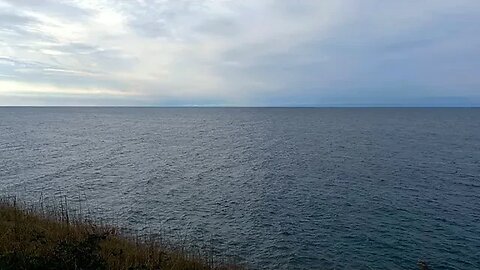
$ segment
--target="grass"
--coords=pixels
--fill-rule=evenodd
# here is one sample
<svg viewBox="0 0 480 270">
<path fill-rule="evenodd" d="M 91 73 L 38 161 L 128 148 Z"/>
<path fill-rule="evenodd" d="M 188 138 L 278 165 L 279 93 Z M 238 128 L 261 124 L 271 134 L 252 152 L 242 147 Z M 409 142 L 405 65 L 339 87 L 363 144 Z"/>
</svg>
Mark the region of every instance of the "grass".
<svg viewBox="0 0 480 270">
<path fill-rule="evenodd" d="M 198 252 L 188 252 L 183 248 L 168 244 L 153 236 L 140 238 L 136 236 L 122 234 L 114 227 L 96 224 L 78 217 L 70 217 L 65 203 L 53 208 L 39 207 L 27 207 L 13 198 L 5 199 L 0 199 L 0 269 L 122 269 L 218 269 L 241 269 L 241 267 L 233 264 L 221 263 L 215 263 L 211 256 L 202 255 Z"/>
<path fill-rule="evenodd" d="M 66 202 L 46 207 L 41 202 L 37 205 L 28 207 L 24 204 L 20 203 L 14 198 L 0 198 L 0 270 L 27 269 L 62 269 L 69 270 L 120 269 L 131 270 L 164 269 L 179 270 L 183 269 L 202 270 L 229 270 L 244 269 L 236 263 L 215 262 L 212 255 L 203 255 L 199 252 L 186 251 L 183 247 L 170 244 L 158 237 L 151 236 L 141 237 L 130 235 L 122 234 L 114 227 L 91 222 L 78 215 L 72 217 Z M 426 270 L 430 269 L 425 261 L 418 261 L 419 270 Z"/>
</svg>

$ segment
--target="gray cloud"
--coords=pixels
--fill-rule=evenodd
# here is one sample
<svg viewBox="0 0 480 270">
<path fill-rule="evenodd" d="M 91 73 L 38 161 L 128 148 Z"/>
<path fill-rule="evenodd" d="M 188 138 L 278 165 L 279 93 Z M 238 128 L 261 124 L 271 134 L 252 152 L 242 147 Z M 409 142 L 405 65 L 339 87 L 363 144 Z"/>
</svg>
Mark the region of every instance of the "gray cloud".
<svg viewBox="0 0 480 270">
<path fill-rule="evenodd" d="M 3 12 L 0 17 L 0 82 L 14 88 L 15 84 L 50 85 L 56 94 L 65 87 L 65 96 L 62 100 L 68 99 L 68 89 L 76 93 L 85 93 L 82 102 L 119 103 L 119 96 L 109 98 L 105 93 L 128 93 L 128 99 L 140 104 L 230 104 L 234 105 L 331 104 L 427 104 L 429 100 L 436 104 L 478 102 L 480 81 L 476 73 L 480 66 L 480 14 L 480 3 L 474 0 L 385 1 L 210 1 L 116 1 L 112 0 L 90 1 L 32 1 L 0 1 Z M 0 99 L 19 101 L 14 89 L 0 93 Z M 38 99 L 48 103 L 49 97 L 47 88 Z M 96 89 L 89 97 L 88 89 Z M 52 103 L 60 101 L 52 96 Z M 32 96 L 28 102 L 36 100 Z"/>
<path fill-rule="evenodd" d="M 47 15 L 52 16 L 56 16 L 70 19 L 71 20 L 81 20 L 86 18 L 92 15 L 90 10 L 84 9 L 76 6 L 75 4 L 64 1 L 52 0 L 2 0 L 7 3 L 8 3 L 18 9 L 20 9 L 23 11 L 31 11 L 40 12 Z"/>
</svg>

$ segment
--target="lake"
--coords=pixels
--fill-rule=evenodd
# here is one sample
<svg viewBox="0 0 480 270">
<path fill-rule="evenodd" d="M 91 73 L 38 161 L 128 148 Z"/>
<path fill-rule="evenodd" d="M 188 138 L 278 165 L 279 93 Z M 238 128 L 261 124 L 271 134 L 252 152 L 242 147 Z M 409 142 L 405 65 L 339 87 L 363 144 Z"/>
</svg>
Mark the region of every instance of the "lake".
<svg viewBox="0 0 480 270">
<path fill-rule="evenodd" d="M 89 215 L 141 232 L 159 232 L 172 238 L 187 239 L 190 244 L 200 247 L 211 246 L 217 254 L 236 257 L 254 269 L 417 269 L 417 260 L 424 260 L 434 269 L 480 269 L 480 109 L 464 108 L 97 108 L 4 108 L 0 109 L 0 194 L 13 194 L 28 201 L 64 196 L 90 210 Z"/>
</svg>

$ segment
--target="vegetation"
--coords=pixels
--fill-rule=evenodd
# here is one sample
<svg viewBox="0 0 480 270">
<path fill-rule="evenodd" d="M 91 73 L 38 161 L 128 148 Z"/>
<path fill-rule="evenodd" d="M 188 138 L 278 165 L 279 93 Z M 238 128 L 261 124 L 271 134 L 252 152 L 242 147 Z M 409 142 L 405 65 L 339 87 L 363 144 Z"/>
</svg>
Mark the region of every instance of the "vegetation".
<svg viewBox="0 0 480 270">
<path fill-rule="evenodd" d="M 77 217 L 72 219 L 65 207 L 50 208 L 46 210 L 43 206 L 29 209 L 23 205 L 19 205 L 15 199 L 0 199 L 0 269 L 159 269 L 240 269 L 240 267 L 233 265 L 213 263 L 212 258 L 169 245 L 163 243 L 154 237 L 142 238 L 123 235 L 115 228 L 96 224 Z"/>
</svg>

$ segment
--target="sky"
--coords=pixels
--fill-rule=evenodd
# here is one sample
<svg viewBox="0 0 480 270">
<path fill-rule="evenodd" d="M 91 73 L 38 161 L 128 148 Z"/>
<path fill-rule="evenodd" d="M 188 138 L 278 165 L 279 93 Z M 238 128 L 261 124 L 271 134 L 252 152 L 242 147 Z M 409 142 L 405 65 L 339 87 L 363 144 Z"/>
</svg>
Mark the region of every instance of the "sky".
<svg viewBox="0 0 480 270">
<path fill-rule="evenodd" d="M 0 105 L 121 106 L 480 106 L 480 0 L 303 0 L 231 0 L 71 0 L 0 0 Z"/>
</svg>

